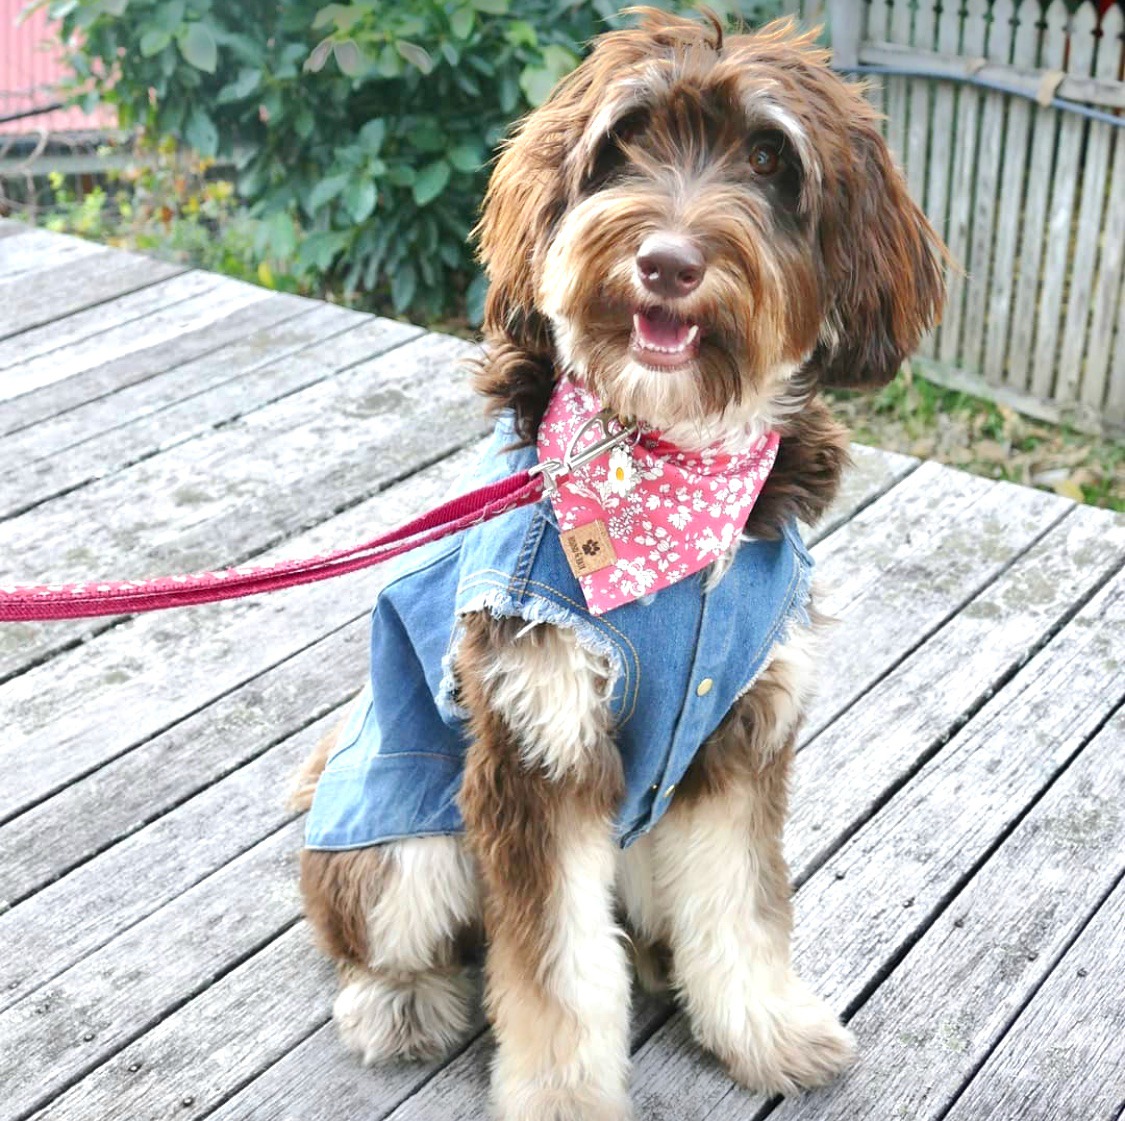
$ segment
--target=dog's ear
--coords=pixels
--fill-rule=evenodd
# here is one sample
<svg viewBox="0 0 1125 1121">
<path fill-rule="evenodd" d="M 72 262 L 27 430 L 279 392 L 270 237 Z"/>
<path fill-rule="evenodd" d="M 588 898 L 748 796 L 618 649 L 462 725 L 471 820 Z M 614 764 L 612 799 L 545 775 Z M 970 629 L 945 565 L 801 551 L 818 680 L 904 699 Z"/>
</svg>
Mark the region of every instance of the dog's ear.
<svg viewBox="0 0 1125 1121">
<path fill-rule="evenodd" d="M 490 279 L 484 321 L 486 336 L 503 338 L 531 350 L 538 350 L 547 345 L 546 327 L 536 308 L 536 271 L 538 259 L 567 203 L 569 156 L 581 139 L 587 110 L 582 104 L 589 87 L 584 65 L 563 80 L 554 90 L 546 103 L 525 117 L 505 144 L 491 176 L 476 232 L 480 258 Z"/>
<path fill-rule="evenodd" d="M 923 333 L 939 321 L 944 298 L 945 248 L 925 216 L 912 199 L 886 145 L 871 120 L 860 118 L 850 125 L 849 157 L 833 177 L 831 196 L 824 199 L 820 232 L 829 302 L 827 322 L 810 364 L 824 386 L 842 388 L 878 387 L 892 380 L 905 358 L 916 349 Z"/>
</svg>

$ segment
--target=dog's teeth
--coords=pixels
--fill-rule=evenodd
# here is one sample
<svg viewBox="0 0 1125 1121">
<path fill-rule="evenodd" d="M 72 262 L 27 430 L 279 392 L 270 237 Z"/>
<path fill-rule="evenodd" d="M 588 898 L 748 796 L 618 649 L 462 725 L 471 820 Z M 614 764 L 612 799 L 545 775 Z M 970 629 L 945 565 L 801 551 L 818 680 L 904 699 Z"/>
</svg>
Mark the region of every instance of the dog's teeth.
<svg viewBox="0 0 1125 1121">
<path fill-rule="evenodd" d="M 686 338 L 680 349 L 683 349 L 693 344 L 698 335 L 699 331 L 698 325 L 692 325 Z"/>
</svg>

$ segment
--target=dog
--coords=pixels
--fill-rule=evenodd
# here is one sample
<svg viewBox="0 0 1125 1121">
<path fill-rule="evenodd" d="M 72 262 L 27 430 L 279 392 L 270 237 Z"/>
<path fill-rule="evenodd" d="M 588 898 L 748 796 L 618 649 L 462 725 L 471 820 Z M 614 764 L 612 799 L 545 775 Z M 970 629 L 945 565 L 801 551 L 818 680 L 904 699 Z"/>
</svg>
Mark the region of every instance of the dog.
<svg viewBox="0 0 1125 1121">
<path fill-rule="evenodd" d="M 474 988 L 465 948 L 483 936 L 487 1012 L 494 1031 L 493 1106 L 503 1121 L 620 1121 L 628 1116 L 630 949 L 642 984 L 671 987 L 700 1043 L 746 1088 L 784 1095 L 826 1083 L 853 1060 L 853 1037 L 790 966 L 791 893 L 781 842 L 797 730 L 814 688 L 819 625 L 796 519 L 814 524 L 833 500 L 847 457 L 847 437 L 817 393 L 824 387 L 876 387 L 889 381 L 942 310 L 944 249 L 896 169 L 862 89 L 833 72 L 812 34 L 781 21 L 752 34 L 725 34 L 721 22 L 638 8 L 638 25 L 601 35 L 586 59 L 517 128 L 495 164 L 477 233 L 490 284 L 476 384 L 502 421 L 477 480 L 485 481 L 583 445 L 591 417 L 619 441 L 596 480 L 550 478 L 553 498 L 430 548 L 381 591 L 373 622 L 372 681 L 340 736 L 318 748 L 297 777 L 296 805 L 313 808 L 300 874 L 306 913 L 341 977 L 333 1012 L 344 1043 L 368 1061 L 446 1054 L 471 1029 Z M 629 503 L 642 521 L 614 526 Z"/>
</svg>

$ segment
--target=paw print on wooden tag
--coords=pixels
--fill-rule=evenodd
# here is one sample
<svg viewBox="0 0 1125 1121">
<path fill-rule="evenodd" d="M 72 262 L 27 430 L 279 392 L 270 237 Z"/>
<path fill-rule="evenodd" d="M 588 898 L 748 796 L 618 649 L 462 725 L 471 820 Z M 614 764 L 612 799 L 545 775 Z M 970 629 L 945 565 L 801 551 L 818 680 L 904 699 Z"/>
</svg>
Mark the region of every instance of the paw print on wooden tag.
<svg viewBox="0 0 1125 1121">
<path fill-rule="evenodd" d="M 599 519 L 585 525 L 561 532 L 560 538 L 567 560 L 574 575 L 580 577 L 596 572 L 615 563 L 616 555 L 604 521 Z"/>
</svg>

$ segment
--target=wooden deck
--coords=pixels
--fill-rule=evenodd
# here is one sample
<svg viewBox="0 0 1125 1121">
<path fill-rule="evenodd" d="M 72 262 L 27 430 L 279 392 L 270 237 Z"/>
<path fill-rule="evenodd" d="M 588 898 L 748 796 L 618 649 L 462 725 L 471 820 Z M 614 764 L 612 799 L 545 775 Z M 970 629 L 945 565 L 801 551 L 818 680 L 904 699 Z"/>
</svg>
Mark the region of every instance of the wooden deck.
<svg viewBox="0 0 1125 1121">
<path fill-rule="evenodd" d="M 795 882 L 798 966 L 851 1021 L 863 1061 L 831 1090 L 780 1104 L 739 1091 L 691 1042 L 682 1014 L 647 1000 L 636 1004 L 634 1093 L 639 1121 L 958 1119 L 1117 1121 L 1125 1110 L 1125 573 L 1125 519 L 1047 494 L 860 447 L 835 514 L 811 536 L 834 628 L 820 696 L 803 737 L 788 847 Z M 0 629 L 0 1119 L 346 1121 L 483 1119 L 490 1040 L 483 1027 L 447 1065 L 363 1070 L 341 1051 L 328 1018 L 334 978 L 312 948 L 293 882 L 301 825 L 282 806 L 286 776 L 359 687 L 365 668 L 366 614 L 381 580 L 377 570 L 257 599 L 135 618 Z M 467 344 L 410 327 L 0 222 L 0 581 L 153 575 L 350 544 L 433 502 L 464 469 L 485 429 L 464 378 L 452 370 Z"/>
</svg>

